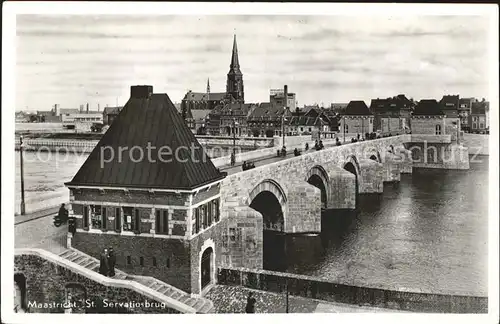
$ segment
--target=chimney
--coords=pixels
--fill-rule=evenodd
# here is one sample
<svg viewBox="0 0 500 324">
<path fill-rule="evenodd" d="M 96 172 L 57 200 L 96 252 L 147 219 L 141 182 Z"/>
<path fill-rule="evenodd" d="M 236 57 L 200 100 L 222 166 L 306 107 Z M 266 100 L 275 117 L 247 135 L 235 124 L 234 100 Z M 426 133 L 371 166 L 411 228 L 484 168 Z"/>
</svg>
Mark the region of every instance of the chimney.
<svg viewBox="0 0 500 324">
<path fill-rule="evenodd" d="M 98 112 L 100 112 L 100 104 L 98 102 Z"/>
<path fill-rule="evenodd" d="M 55 116 L 59 116 L 59 105 L 57 104 L 54 105 L 54 110 Z"/>
<path fill-rule="evenodd" d="M 80 105 L 79 112 L 82 113 L 83 113 L 84 109 L 84 105 Z"/>
<path fill-rule="evenodd" d="M 87 103 L 86 106 L 86 112 L 88 115 L 89 111 L 89 103 Z"/>
<path fill-rule="evenodd" d="M 153 87 L 149 85 L 134 85 L 136 86 L 131 86 L 131 98 L 142 99 L 146 99 L 150 97 L 153 92 Z"/>
<path fill-rule="evenodd" d="M 284 85 L 284 96 L 285 104 L 285 108 L 288 108 L 288 86 L 286 85 Z"/>
</svg>

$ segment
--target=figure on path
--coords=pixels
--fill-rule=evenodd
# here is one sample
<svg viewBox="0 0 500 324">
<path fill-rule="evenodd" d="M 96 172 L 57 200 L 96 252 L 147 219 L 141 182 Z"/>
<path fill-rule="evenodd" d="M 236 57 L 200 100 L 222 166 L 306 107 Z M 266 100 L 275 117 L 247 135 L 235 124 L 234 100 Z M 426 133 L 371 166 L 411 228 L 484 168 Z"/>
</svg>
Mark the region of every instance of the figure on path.
<svg viewBox="0 0 500 324">
<path fill-rule="evenodd" d="M 116 256 L 114 251 L 112 247 L 111 248 L 110 246 L 108 255 L 109 271 L 109 276 L 111 277 L 115 276 L 115 272 Z"/>
<path fill-rule="evenodd" d="M 107 249 L 104 249 L 103 252 L 100 257 L 100 262 L 99 273 L 105 276 L 108 276 L 109 270 L 109 264 L 108 257 L 109 257 Z"/>
<path fill-rule="evenodd" d="M 249 292 L 247 299 L 246 310 L 245 308 L 246 313 L 255 313 L 255 306 L 256 300 L 253 296 L 253 293 L 251 292 Z"/>
</svg>

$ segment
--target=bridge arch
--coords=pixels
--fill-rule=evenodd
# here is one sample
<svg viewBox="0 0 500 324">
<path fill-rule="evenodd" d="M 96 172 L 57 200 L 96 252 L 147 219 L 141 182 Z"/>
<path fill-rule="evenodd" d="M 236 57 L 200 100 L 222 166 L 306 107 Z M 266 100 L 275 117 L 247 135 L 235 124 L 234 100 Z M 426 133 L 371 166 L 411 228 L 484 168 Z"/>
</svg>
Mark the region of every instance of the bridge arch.
<svg viewBox="0 0 500 324">
<path fill-rule="evenodd" d="M 251 190 L 247 201 L 247 205 L 261 213 L 263 216 L 264 228 L 267 228 L 266 225 L 272 225 L 273 229 L 280 231 L 284 231 L 284 228 L 286 220 L 286 210 L 287 198 L 285 192 L 279 183 L 271 179 L 266 179 L 261 182 Z M 274 225 L 279 225 L 278 229 Z"/>
<path fill-rule="evenodd" d="M 306 176 L 305 181 L 321 190 L 321 202 L 323 208 L 327 208 L 328 204 L 330 200 L 330 179 L 325 169 L 320 165 L 316 165 L 307 172 Z"/>
</svg>

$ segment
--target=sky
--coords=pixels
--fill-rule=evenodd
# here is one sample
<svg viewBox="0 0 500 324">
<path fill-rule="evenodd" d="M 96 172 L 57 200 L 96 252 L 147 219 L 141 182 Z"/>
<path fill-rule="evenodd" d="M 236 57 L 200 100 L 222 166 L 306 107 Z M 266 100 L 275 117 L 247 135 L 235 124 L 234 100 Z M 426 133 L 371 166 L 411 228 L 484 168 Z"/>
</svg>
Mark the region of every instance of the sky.
<svg viewBox="0 0 500 324">
<path fill-rule="evenodd" d="M 445 94 L 458 94 L 462 97 L 484 97 L 488 96 L 489 24 L 487 17 L 475 16 L 252 16 L 232 15 L 182 16 L 84 15 L 18 15 L 16 22 L 16 110 L 50 110 L 55 103 L 62 108 L 76 108 L 88 102 L 92 111 L 107 106 L 124 105 L 128 99 L 131 85 L 145 84 L 152 85 L 155 93 L 167 93 L 173 102 L 180 102 L 187 91 L 203 92 L 210 77 L 211 92 L 224 92 L 230 61 L 234 33 L 237 37 L 240 64 L 243 75 L 246 102 L 265 102 L 269 100 L 269 89 L 281 88 L 287 83 L 290 92 L 295 92 L 299 106 L 316 103 L 327 106 L 332 102 L 343 103 L 353 100 L 365 100 L 368 106 L 371 98 L 384 98 L 402 93 L 417 100 L 427 98 L 439 99 Z"/>
</svg>

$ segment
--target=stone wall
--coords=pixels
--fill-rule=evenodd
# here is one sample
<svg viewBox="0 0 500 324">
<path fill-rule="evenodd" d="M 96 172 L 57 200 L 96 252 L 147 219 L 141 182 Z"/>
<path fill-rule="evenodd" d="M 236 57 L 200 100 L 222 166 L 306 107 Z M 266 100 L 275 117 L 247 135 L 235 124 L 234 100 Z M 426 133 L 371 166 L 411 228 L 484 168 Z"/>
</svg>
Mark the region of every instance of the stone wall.
<svg viewBox="0 0 500 324">
<path fill-rule="evenodd" d="M 468 148 L 464 146 L 455 144 L 427 143 L 411 143 L 410 151 L 412 151 L 413 167 L 418 168 L 428 168 L 451 169 L 458 169 L 465 170 L 469 169 L 469 155 Z"/>
<path fill-rule="evenodd" d="M 489 155 L 489 146 L 490 136 L 488 135 L 473 134 L 465 133 L 463 139 L 463 145 L 469 148 L 469 154 L 472 154 Z"/>
<path fill-rule="evenodd" d="M 79 201 L 111 202 L 121 203 L 125 205 L 128 204 L 141 204 L 179 206 L 189 206 L 189 195 L 186 193 L 181 193 L 177 194 L 172 192 L 165 192 L 157 191 L 153 193 L 146 191 L 131 190 L 127 193 L 122 190 L 106 190 L 102 191 L 90 189 L 71 189 L 72 200 Z"/>
<path fill-rule="evenodd" d="M 77 232 L 72 240 L 72 247 L 98 259 L 104 248 L 114 247 L 116 255 L 116 267 L 128 273 L 135 275 L 151 276 L 174 286 L 182 290 L 187 291 L 191 291 L 191 269 L 190 248 L 189 241 L 152 237 L 117 235 L 113 235 L 105 233 L 97 233 Z M 143 259 L 143 265 L 139 264 L 141 256 Z M 154 265 L 153 257 L 156 259 L 156 265 Z M 130 257 L 130 265 L 128 262 L 128 257 Z"/>
<path fill-rule="evenodd" d="M 301 296 L 333 302 L 396 309 L 417 312 L 442 313 L 488 313 L 488 297 L 449 295 L 390 290 L 375 288 L 352 286 L 325 281 L 314 277 L 284 273 L 262 270 L 238 269 L 229 269 L 223 268 L 218 270 L 218 283 L 225 285 L 234 285 L 278 293 L 284 293 L 288 282 L 288 290 L 291 295 Z"/>
<path fill-rule="evenodd" d="M 64 313 L 63 305 L 56 304 L 66 302 L 66 285 L 70 284 L 82 287 L 86 293 L 88 304 L 84 300 L 76 300 L 77 304 L 88 312 L 122 312 L 143 314 L 148 313 L 195 313 L 194 309 L 169 298 L 137 283 L 126 280 L 118 280 L 102 276 L 94 272 L 72 263 L 46 251 L 34 250 L 16 250 L 14 261 L 17 271 L 26 277 L 26 290 L 27 303 L 30 307 L 29 312 L 36 313 Z M 133 307 L 121 307 L 117 309 L 105 308 L 100 310 L 90 307 L 93 300 L 97 306 L 106 306 L 104 299 L 108 305 L 112 303 L 143 303 Z M 54 307 L 34 307 L 34 303 L 54 303 Z M 150 304 L 149 308 L 146 302 Z"/>
</svg>

